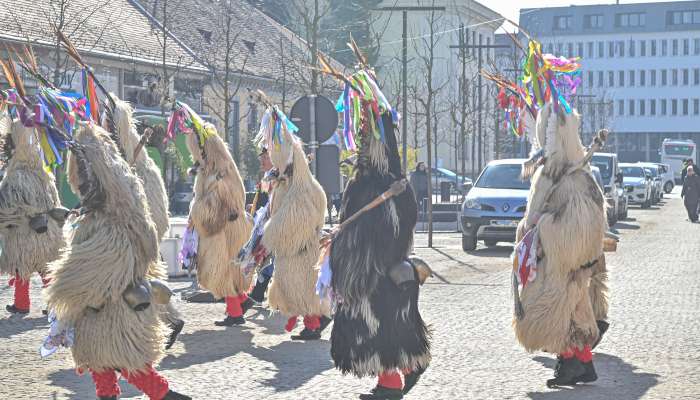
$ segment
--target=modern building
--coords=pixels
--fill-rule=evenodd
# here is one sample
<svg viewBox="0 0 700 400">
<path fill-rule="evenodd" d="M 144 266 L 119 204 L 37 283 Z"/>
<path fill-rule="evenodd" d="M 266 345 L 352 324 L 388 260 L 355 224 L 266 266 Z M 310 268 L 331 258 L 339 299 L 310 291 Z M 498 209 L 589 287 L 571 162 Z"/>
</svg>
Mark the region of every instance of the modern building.
<svg viewBox="0 0 700 400">
<path fill-rule="evenodd" d="M 459 44 L 459 25 L 465 25 L 467 45 L 495 45 L 495 32 L 503 22 L 502 17 L 482 2 L 471 0 L 438 0 L 431 2 L 416 0 L 384 0 L 376 8 L 428 6 L 446 7 L 444 11 L 435 11 L 433 21 L 434 55 L 432 84 L 435 92 L 435 108 L 437 112 L 432 124 L 438 146 L 433 148 L 433 165 L 466 174 L 470 176 L 479 172 L 479 167 L 475 163 L 475 171 L 471 171 L 472 145 L 478 136 L 478 49 L 467 49 L 465 90 L 460 90 L 460 78 L 462 71 L 462 62 L 459 49 L 449 47 Z M 427 46 L 430 40 L 431 11 L 409 11 L 407 15 L 408 57 L 408 114 L 405 119 L 408 129 L 408 146 L 416 148 L 418 161 L 426 161 L 426 124 L 421 100 L 425 101 L 426 85 L 426 61 L 429 54 Z M 373 16 L 373 30 L 380 35 L 379 55 L 377 64 L 387 94 L 391 96 L 390 101 L 401 109 L 402 33 L 402 11 L 376 11 Z M 482 166 L 494 158 L 494 121 L 495 87 L 489 82 L 482 79 L 481 96 Z M 462 142 L 460 122 L 462 94 L 467 100 L 466 142 Z M 487 67 L 494 61 L 494 49 L 481 49 L 482 65 Z M 462 159 L 466 159 L 466 171 L 461 171 Z"/>
<path fill-rule="evenodd" d="M 521 9 L 520 26 L 531 35 L 541 41 L 545 51 L 558 55 L 582 57 L 583 78 L 576 104 L 584 118 L 583 137 L 589 137 L 595 130 L 605 127 L 612 129 L 611 150 L 618 153 L 621 161 L 630 162 L 641 160 L 654 161 L 659 159 L 658 151 L 664 138 L 689 139 L 700 145 L 700 1 L 678 1 L 672 2 L 578 6 L 531 9 Z"/>
</svg>

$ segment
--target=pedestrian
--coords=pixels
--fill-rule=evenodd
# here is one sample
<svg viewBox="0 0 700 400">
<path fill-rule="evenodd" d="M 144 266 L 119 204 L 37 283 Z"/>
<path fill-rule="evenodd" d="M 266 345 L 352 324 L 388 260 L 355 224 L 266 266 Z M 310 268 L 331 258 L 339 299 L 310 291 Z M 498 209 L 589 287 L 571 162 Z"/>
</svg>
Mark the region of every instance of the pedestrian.
<svg viewBox="0 0 700 400">
<path fill-rule="evenodd" d="M 415 169 L 411 174 L 410 178 L 410 182 L 415 194 L 416 199 L 421 208 L 422 211 L 424 211 L 425 202 L 428 197 L 428 179 L 427 168 L 424 162 L 418 162 Z"/>
<path fill-rule="evenodd" d="M 684 204 L 687 210 L 689 220 L 694 223 L 698 222 L 698 204 L 700 201 L 700 175 L 696 174 L 694 166 L 689 166 L 687 169 L 687 174 L 684 181 L 681 196 L 684 200 Z"/>
<path fill-rule="evenodd" d="M 694 166 L 694 162 L 692 158 L 690 158 L 684 161 L 682 172 L 681 175 L 681 182 L 685 181 L 685 179 L 687 175 L 687 171 L 689 167 Z"/>
<path fill-rule="evenodd" d="M 545 351 L 559 355 L 554 377 L 546 382 L 548 387 L 574 385 L 581 382 L 591 382 L 597 379 L 591 350 L 598 340 L 600 333 L 589 291 L 593 270 L 603 254 L 603 239 L 606 228 L 605 203 L 602 192 L 588 171 L 584 148 L 579 138 L 579 116 L 574 112 L 568 113 L 561 107 L 557 109 L 549 102 L 537 115 L 536 141 L 544 150 L 543 161 L 534 172 L 526 213 L 517 230 L 516 262 L 513 279 L 514 293 L 514 312 L 513 325 L 517 339 L 528 352 Z M 604 312 L 599 312 L 599 318 L 604 317 Z M 605 290 L 599 284 L 598 290 Z"/>
<path fill-rule="evenodd" d="M 76 369 L 91 373 L 98 398 L 102 400 L 116 400 L 121 393 L 117 372 L 152 400 L 185 400 L 191 397 L 174 392 L 166 379 L 155 370 L 154 365 L 162 356 L 165 336 L 159 316 L 160 309 L 152 304 L 166 305 L 170 295 L 158 296 L 151 274 L 154 265 L 159 263 L 157 231 L 147 212 L 148 208 L 142 183 L 119 153 L 109 133 L 94 124 L 87 124 L 74 134 L 75 145 L 71 146 L 67 174 L 71 188 L 81 199 L 81 214 L 75 223 L 68 248 L 51 267 L 52 281 L 45 291 L 48 304 L 56 318 L 57 326 L 68 327 L 75 334 L 71 350 Z"/>
<path fill-rule="evenodd" d="M 416 264 L 407 259 L 409 253 L 417 218 L 416 197 L 408 185 L 405 191 L 384 201 L 379 205 L 360 215 L 333 237 L 328 262 L 324 261 L 318 282 L 330 282 L 332 296 L 338 299 L 331 339 L 331 355 L 337 369 L 344 373 L 351 373 L 358 377 L 377 376 L 377 385 L 369 393 L 359 396 L 365 400 L 401 399 L 417 382 L 431 360 L 429 329 L 422 319 L 418 305 L 420 279 Z M 376 97 L 368 104 L 381 104 L 382 116 L 372 116 L 373 107 L 363 107 L 354 117 L 361 121 L 375 121 L 383 126 L 373 128 L 371 123 L 356 128 L 345 126 L 359 145 L 359 156 L 353 177 L 346 187 L 340 215 L 342 224 L 403 179 L 391 107 L 378 99 L 385 99 L 372 79 L 373 73 L 362 71 L 358 76 L 374 90 L 364 94 Z M 427 184 L 424 167 L 419 164 L 414 174 L 418 188 L 424 188 Z M 349 105 L 354 86 L 348 83 L 344 105 Z M 322 279 L 327 265 L 330 270 L 331 279 Z"/>
<path fill-rule="evenodd" d="M 268 286 L 274 271 L 274 257 L 271 257 L 269 264 L 260 269 L 257 274 L 257 278 L 254 286 L 249 293 L 249 297 L 258 303 L 263 303 Z M 273 189 L 271 183 L 261 179 L 256 186 L 256 194 L 250 212 L 254 216 L 259 212 L 267 212 L 267 209 L 263 210 L 268 204 L 270 195 Z M 267 148 L 263 146 L 258 154 L 258 158 L 263 178 L 273 168 Z"/>
<path fill-rule="evenodd" d="M 319 241 L 325 220 L 327 200 L 324 190 L 311 173 L 308 163 L 314 159 L 306 157 L 301 140 L 293 134 L 286 116 L 274 106 L 269 106 L 263 118 L 258 139 L 266 148 L 275 171 L 274 188 L 270 199 L 269 219 L 265 224 L 261 242 L 262 250 L 275 258 L 275 270 L 268 294 L 268 303 L 271 309 L 278 311 L 288 319 L 285 329 L 289 332 L 293 330 L 299 317 L 303 317 L 304 329 L 297 335 L 293 335 L 292 340 L 319 340 L 322 331 L 330 321 L 330 302 L 321 300 L 316 292 L 316 284 L 318 273 L 315 268 L 320 255 Z"/>
</svg>

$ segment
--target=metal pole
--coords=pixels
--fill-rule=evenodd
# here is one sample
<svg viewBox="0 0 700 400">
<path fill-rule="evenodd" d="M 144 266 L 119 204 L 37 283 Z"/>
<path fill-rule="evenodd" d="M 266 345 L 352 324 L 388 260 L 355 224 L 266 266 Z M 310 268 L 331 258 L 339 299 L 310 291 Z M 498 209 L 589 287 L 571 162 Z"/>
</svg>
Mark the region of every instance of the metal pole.
<svg viewBox="0 0 700 400">
<path fill-rule="evenodd" d="M 405 176 L 407 175 L 407 100 L 408 102 L 407 93 L 407 15 L 407 11 L 402 11 L 403 25 L 403 29 L 402 38 L 403 42 L 402 57 L 403 68 L 402 75 L 402 119 L 401 123 L 402 127 L 402 171 Z"/>
<path fill-rule="evenodd" d="M 477 98 L 478 104 L 478 125 L 477 129 L 478 133 L 478 171 L 480 172 L 482 169 L 482 142 L 483 138 L 482 129 L 482 77 L 481 73 L 482 67 L 482 49 L 480 46 L 478 49 L 478 69 L 477 74 L 478 86 L 477 90 L 478 90 Z M 478 45 L 481 46 L 482 44 L 482 38 L 483 37 L 479 36 Z"/>
<path fill-rule="evenodd" d="M 309 95 L 310 133 L 310 141 L 309 146 L 312 152 L 314 158 L 311 164 L 312 170 L 312 174 L 316 175 L 317 169 L 317 152 L 319 145 L 318 146 L 316 127 L 316 111 L 315 109 L 317 96 L 314 94 Z"/>
<path fill-rule="evenodd" d="M 462 64 L 460 93 L 461 97 L 461 123 L 460 130 L 461 140 L 462 182 L 462 188 L 465 182 L 466 172 L 466 106 L 467 96 L 466 91 L 467 87 L 466 82 L 466 48 L 464 48 L 468 40 L 468 36 L 464 24 L 461 24 L 460 29 L 460 52 Z"/>
</svg>

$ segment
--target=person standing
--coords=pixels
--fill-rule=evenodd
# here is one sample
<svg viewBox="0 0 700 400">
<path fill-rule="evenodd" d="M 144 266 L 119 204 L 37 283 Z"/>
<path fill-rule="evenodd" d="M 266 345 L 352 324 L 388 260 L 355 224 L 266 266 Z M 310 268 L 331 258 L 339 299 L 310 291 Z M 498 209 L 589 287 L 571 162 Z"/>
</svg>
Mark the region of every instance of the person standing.
<svg viewBox="0 0 700 400">
<path fill-rule="evenodd" d="M 270 263 L 258 272 L 255 284 L 248 296 L 258 303 L 263 303 L 268 286 L 274 271 L 274 261 L 272 258 Z M 270 183 L 261 180 L 257 185 L 256 200 L 252 206 L 250 212 L 253 215 L 268 204 L 269 198 L 272 188 Z M 261 171 L 265 174 L 273 168 L 267 148 L 263 147 L 258 155 Z"/>
<path fill-rule="evenodd" d="M 687 175 L 688 168 L 694 166 L 694 163 L 692 159 L 690 158 L 685 161 L 681 175 L 681 182 L 684 182 Z"/>
<path fill-rule="evenodd" d="M 424 211 L 424 201 L 428 196 L 428 179 L 427 168 L 424 162 L 419 162 L 416 167 L 413 173 L 411 173 L 410 180 L 411 186 L 413 187 L 416 197 L 416 199 L 420 206 L 422 211 Z"/>
<path fill-rule="evenodd" d="M 684 204 L 687 210 L 689 220 L 694 223 L 698 222 L 698 204 L 700 200 L 700 176 L 696 174 L 693 166 L 688 166 L 687 170 L 687 174 L 684 180 L 681 196 L 684 200 Z"/>
</svg>

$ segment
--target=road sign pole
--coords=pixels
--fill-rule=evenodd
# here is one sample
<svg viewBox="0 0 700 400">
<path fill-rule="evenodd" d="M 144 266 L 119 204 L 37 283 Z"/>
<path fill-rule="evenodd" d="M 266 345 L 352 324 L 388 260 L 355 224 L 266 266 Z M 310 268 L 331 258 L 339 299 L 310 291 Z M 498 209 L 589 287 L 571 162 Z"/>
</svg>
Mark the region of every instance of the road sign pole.
<svg viewBox="0 0 700 400">
<path fill-rule="evenodd" d="M 310 137 L 311 139 L 309 144 L 311 151 L 313 155 L 313 159 L 311 164 L 312 168 L 312 174 L 316 175 L 317 171 L 317 153 L 318 145 L 316 127 L 316 95 L 310 95 L 309 108 L 309 115 Z"/>
</svg>

